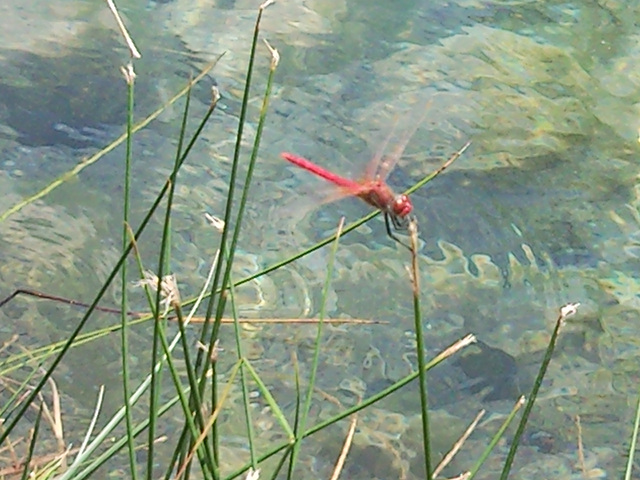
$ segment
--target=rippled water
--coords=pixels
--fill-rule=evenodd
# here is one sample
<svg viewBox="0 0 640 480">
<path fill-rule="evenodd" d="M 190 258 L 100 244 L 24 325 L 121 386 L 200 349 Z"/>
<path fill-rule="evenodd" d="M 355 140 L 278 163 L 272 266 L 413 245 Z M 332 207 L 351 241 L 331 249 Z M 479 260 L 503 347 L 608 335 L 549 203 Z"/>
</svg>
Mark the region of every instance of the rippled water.
<svg viewBox="0 0 640 480">
<path fill-rule="evenodd" d="M 582 302 L 581 312 L 564 331 L 518 464 L 518 478 L 579 478 L 574 416 L 580 414 L 589 467 L 617 476 L 625 447 L 618 432 L 628 432 L 638 357 L 638 267 L 640 227 L 637 155 L 640 48 L 636 29 L 640 8 L 627 2 L 435 1 L 337 1 L 278 2 L 266 11 L 261 32 L 282 55 L 238 259 L 236 278 L 251 274 L 329 234 L 343 214 L 352 222 L 369 209 L 354 199 L 317 207 L 311 194 L 320 184 L 279 159 L 280 151 L 294 151 L 340 173 L 355 174 L 379 147 L 394 122 L 410 125 L 422 104 L 429 112 L 389 180 L 399 191 L 426 175 L 470 138 L 473 146 L 444 174 L 412 196 L 422 237 L 422 291 L 430 354 L 471 331 L 482 341 L 474 351 L 436 371 L 431 382 L 438 451 L 445 450 L 457 434 L 450 425 L 464 425 L 481 406 L 499 417 L 520 393 L 527 393 L 560 305 L 571 301 Z M 78 2 L 20 3 L 32 22 L 10 21 L 30 43 L 17 42 L 9 31 L 3 33 L 0 155 L 0 211 L 4 211 L 121 134 L 126 90 L 117 70 L 128 58 L 102 4 Z M 196 293 L 217 244 L 200 213 L 222 211 L 252 27 L 258 2 L 208 2 L 176 0 L 167 2 L 120 2 L 144 58 L 136 64 L 138 119 L 154 110 L 183 84 L 188 75 L 226 50 L 220 64 L 194 93 L 194 118 L 206 108 L 209 84 L 216 83 L 222 92 L 221 110 L 212 119 L 180 178 L 174 223 L 174 268 L 186 296 Z M 122 149 L 117 149 L 53 192 L 0 223 L 0 288 L 7 293 L 19 284 L 81 299 L 89 299 L 118 257 Z M 387 237 L 379 218 L 342 240 L 329 299 L 329 315 L 390 321 L 386 326 L 329 328 L 318 386 L 346 402 L 355 395 L 374 393 L 408 373 L 413 366 L 412 307 L 405 265 L 409 259 Z M 418 397 L 411 387 L 369 411 L 362 420 L 346 478 L 420 478 Z M 239 290 L 244 315 L 258 317 L 314 316 L 317 312 L 329 253 L 325 249 Z M 134 216 L 141 217 L 171 168 L 180 111 L 169 111 L 136 137 Z M 297 351 L 303 366 L 309 357 L 313 329 L 266 327 L 247 341 L 253 356 L 262 360 L 283 403 L 291 393 L 290 351 Z M 64 336 L 78 315 L 23 299 L 0 315 L 39 345 Z M 79 404 L 89 407 L 100 376 L 117 390 L 117 343 L 115 338 L 89 367 L 85 358 L 68 361 L 69 390 Z M 315 476 L 325 477 L 332 462 L 337 431 L 316 436 L 318 455 L 305 464 Z M 267 51 L 261 51 L 250 114 L 255 119 L 268 65 Z M 467 445 L 467 459 L 477 455 L 499 422 L 490 420 Z M 151 262 L 158 247 L 153 239 L 158 223 L 143 243 L 142 257 Z M 277 435 L 266 416 L 261 434 L 266 444 Z M 450 476 L 470 466 L 461 459 L 449 471 Z M 255 120 L 247 126 L 247 144 L 255 131 Z M 136 348 L 147 348 L 143 329 Z M 493 478 L 492 464 L 481 478 Z M 333 408 L 320 407 L 319 419 Z"/>
</svg>

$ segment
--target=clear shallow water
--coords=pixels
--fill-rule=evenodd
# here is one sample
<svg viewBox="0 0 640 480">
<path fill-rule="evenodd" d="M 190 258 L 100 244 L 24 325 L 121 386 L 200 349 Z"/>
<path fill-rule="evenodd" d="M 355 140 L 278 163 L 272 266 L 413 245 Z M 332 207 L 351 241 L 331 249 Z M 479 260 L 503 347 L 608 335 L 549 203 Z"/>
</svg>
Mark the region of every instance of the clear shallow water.
<svg viewBox="0 0 640 480">
<path fill-rule="evenodd" d="M 238 277 L 253 272 L 300 249 L 334 229 L 341 214 L 351 221 L 369 210 L 353 199 L 322 207 L 291 208 L 315 184 L 308 175 L 283 164 L 278 153 L 292 150 L 339 172 L 355 172 L 378 146 L 395 118 L 430 100 L 429 113 L 390 180 L 399 190 L 431 171 L 469 138 L 474 145 L 451 169 L 413 196 L 424 246 L 422 289 L 430 353 L 471 331 L 489 347 L 476 351 L 479 373 L 461 363 L 442 366 L 432 382 L 435 422 L 468 421 L 481 406 L 496 414 L 504 413 L 519 391 L 526 392 L 559 306 L 571 300 L 583 303 L 581 313 L 566 329 L 534 419 L 517 475 L 568 478 L 577 475 L 573 415 L 581 414 L 585 446 L 594 465 L 616 476 L 624 447 L 617 432 L 628 431 L 637 362 L 638 278 L 637 104 L 640 79 L 633 68 L 640 54 L 634 27 L 640 13 L 623 3 L 576 5 L 564 2 L 478 2 L 461 0 L 442 6 L 436 2 L 409 2 L 372 8 L 369 2 L 315 2 L 275 5 L 266 11 L 262 33 L 283 55 L 239 256 Z M 7 83 L 2 121 L 2 211 L 119 134 L 124 111 L 124 87 L 117 70 L 127 57 L 106 15 L 94 6 L 77 1 L 77 15 L 53 9 L 66 29 L 39 33 L 47 40 L 59 37 L 61 44 L 10 45 L 2 56 Z M 196 292 L 216 244 L 200 212 L 221 213 L 251 29 L 257 12 L 254 1 L 213 6 L 178 0 L 169 3 L 123 4 L 144 57 L 137 68 L 140 118 L 173 93 L 196 67 L 228 50 L 212 77 L 223 93 L 222 111 L 214 117 L 182 175 L 176 208 L 174 265 L 185 297 Z M 122 150 L 116 150 L 47 197 L 1 224 L 2 291 L 17 284 L 89 299 L 117 257 L 120 231 L 118 212 Z M 411 300 L 405 271 L 406 255 L 390 244 L 379 218 L 343 240 L 329 302 L 329 314 L 391 321 L 384 327 L 330 329 L 319 386 L 347 402 L 359 393 L 373 393 L 407 373 L 411 364 Z M 362 425 L 348 478 L 420 478 L 417 393 L 410 388 L 370 412 Z M 246 316 L 314 315 L 317 311 L 328 252 L 324 250 L 241 291 Z M 169 112 L 137 137 L 135 216 L 144 212 L 171 166 L 178 111 Z M 266 327 L 247 345 L 266 365 L 281 401 L 291 396 L 290 350 L 296 349 L 304 366 L 314 330 Z M 97 378 L 111 378 L 116 391 L 118 362 L 114 339 L 88 368 L 86 357 L 68 365 L 78 403 L 91 405 Z M 34 343 L 62 336 L 73 326 L 74 311 L 62 322 L 41 304 L 23 300 L 28 308 L 1 313 L 27 323 Z M 310 471 L 325 476 L 337 432 L 318 437 L 319 454 L 308 462 Z M 496 426 L 489 422 L 467 448 L 472 459 Z M 252 114 L 256 112 L 268 59 L 259 62 Z M 207 85 L 196 91 L 194 118 L 206 108 Z M 265 417 L 261 435 L 267 445 L 276 434 Z M 151 232 L 144 255 L 151 262 L 156 248 Z M 545 433 L 554 440 L 549 450 L 535 443 Z M 496 362 L 507 365 L 503 376 L 491 377 Z M 148 348 L 142 330 L 136 348 Z M 34 6 L 30 13 L 38 18 L 47 13 Z M 452 439 L 444 437 L 436 450 L 446 448 Z M 319 418 L 333 408 L 320 405 Z M 450 473 L 469 466 L 461 460 Z"/>
</svg>

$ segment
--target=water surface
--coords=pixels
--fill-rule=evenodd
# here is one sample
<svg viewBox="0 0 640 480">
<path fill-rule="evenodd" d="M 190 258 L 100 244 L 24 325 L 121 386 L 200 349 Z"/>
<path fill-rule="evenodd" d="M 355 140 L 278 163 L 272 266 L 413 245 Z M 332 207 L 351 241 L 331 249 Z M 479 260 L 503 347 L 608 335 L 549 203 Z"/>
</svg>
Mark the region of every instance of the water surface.
<svg viewBox="0 0 640 480">
<path fill-rule="evenodd" d="M 422 237 L 422 289 L 429 355 L 470 331 L 482 341 L 475 350 L 435 372 L 431 384 L 437 432 L 468 422 L 479 408 L 486 408 L 498 419 L 520 393 L 527 393 L 560 305 L 580 301 L 581 312 L 565 329 L 517 466 L 518 477 L 578 478 L 574 416 L 580 414 L 589 467 L 618 475 L 625 447 L 618 432 L 628 430 L 637 367 L 639 192 L 637 188 L 638 86 L 638 8 L 619 2 L 514 2 L 459 0 L 454 2 L 410 1 L 377 4 L 363 1 L 278 2 L 266 11 L 261 33 L 282 55 L 238 257 L 237 277 L 251 274 L 331 233 L 342 214 L 351 222 L 369 210 L 353 198 L 320 207 L 307 200 L 320 183 L 279 159 L 281 150 L 293 151 L 342 174 L 357 174 L 399 118 L 400 128 L 411 124 L 423 107 L 429 111 L 389 181 L 400 191 L 430 172 L 470 138 L 473 146 L 446 172 L 413 196 Z M 120 135 L 125 116 L 125 87 L 118 70 L 128 57 L 103 5 L 77 1 L 47 4 L 20 2 L 31 22 L 10 21 L 30 42 L 15 42 L 16 35 L 3 31 L 0 158 L 1 211 L 8 209 Z M 212 83 L 222 92 L 221 109 L 212 119 L 180 177 L 177 193 L 173 262 L 185 297 L 196 293 L 217 244 L 201 213 L 222 214 L 256 2 L 174 2 L 119 2 L 144 57 L 136 65 L 137 118 L 143 118 L 174 94 L 190 75 L 226 50 L 220 63 L 194 93 L 194 119 L 205 111 Z M 76 178 L 0 223 L 0 289 L 8 294 L 17 284 L 89 300 L 116 260 L 120 240 L 123 149 L 119 148 L 87 168 Z M 375 393 L 414 368 L 411 295 L 406 270 L 407 254 L 388 239 L 378 218 L 342 240 L 329 299 L 328 315 L 387 320 L 388 326 L 330 328 L 324 345 L 319 387 L 348 403 L 360 394 Z M 420 478 L 419 399 L 412 386 L 366 413 L 362 421 L 345 478 Z M 240 290 L 244 316 L 316 316 L 329 252 L 325 249 Z M 134 219 L 139 219 L 154 198 L 172 165 L 180 110 L 168 111 L 135 139 Z M 307 369 L 314 329 L 266 327 L 247 343 L 285 405 L 292 394 L 291 350 Z M 65 387 L 80 407 L 91 408 L 94 388 L 105 381 L 112 387 L 112 405 L 119 405 L 117 338 L 67 362 Z M 80 313 L 28 300 L 6 310 L 3 334 L 28 331 L 28 345 L 45 344 L 69 333 Z M 316 436 L 317 455 L 304 461 L 310 475 L 326 477 L 333 461 L 337 431 Z M 252 141 L 269 59 L 264 49 L 258 63 L 246 143 Z M 466 459 L 479 454 L 498 421 L 486 423 L 468 443 Z M 144 240 L 143 257 L 151 266 L 157 250 L 158 219 Z M 138 330 L 133 342 L 143 359 L 150 326 Z M 266 444 L 279 438 L 266 417 L 260 435 Z M 440 435 L 435 451 L 446 450 L 458 431 Z M 454 475 L 471 465 L 460 459 L 447 474 Z M 494 478 L 498 455 L 481 478 Z M 318 419 L 333 410 L 319 403 Z M 117 321 L 104 316 L 93 327 Z"/>
</svg>

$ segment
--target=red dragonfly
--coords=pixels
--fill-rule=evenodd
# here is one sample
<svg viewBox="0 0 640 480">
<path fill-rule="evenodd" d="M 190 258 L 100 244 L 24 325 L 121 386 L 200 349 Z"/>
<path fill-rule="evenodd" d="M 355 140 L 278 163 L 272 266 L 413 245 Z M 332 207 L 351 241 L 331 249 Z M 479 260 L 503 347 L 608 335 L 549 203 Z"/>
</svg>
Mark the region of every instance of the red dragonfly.
<svg viewBox="0 0 640 480">
<path fill-rule="evenodd" d="M 363 178 L 359 181 L 349 179 L 327 170 L 304 158 L 285 152 L 281 154 L 284 159 L 328 181 L 338 187 L 341 196 L 355 196 L 381 211 L 384 215 L 387 233 L 391 238 L 405 247 L 410 248 L 392 233 L 391 225 L 397 230 L 406 230 L 410 220 L 413 207 L 411 200 L 406 194 L 396 194 L 386 183 L 386 178 L 401 156 L 409 140 L 417 128 L 416 124 L 402 139 L 394 149 L 390 155 L 383 158 L 382 152 L 389 142 L 391 135 L 386 139 L 379 153 L 371 160 Z M 456 152 L 438 169 L 432 174 L 432 178 L 439 174 L 461 155 L 471 143 L 467 142 L 461 149 Z"/>
</svg>

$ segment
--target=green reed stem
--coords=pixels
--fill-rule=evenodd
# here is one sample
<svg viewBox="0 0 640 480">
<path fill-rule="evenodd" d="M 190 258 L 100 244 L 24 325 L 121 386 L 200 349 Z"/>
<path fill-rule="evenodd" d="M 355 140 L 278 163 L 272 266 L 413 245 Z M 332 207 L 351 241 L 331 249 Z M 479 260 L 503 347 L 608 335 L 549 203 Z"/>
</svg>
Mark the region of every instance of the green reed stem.
<svg viewBox="0 0 640 480">
<path fill-rule="evenodd" d="M 24 461 L 24 468 L 22 472 L 21 480 L 26 480 L 32 476 L 32 472 L 30 471 L 30 467 L 31 461 L 33 457 L 37 442 L 37 439 L 41 422 L 44 404 L 41 402 L 39 409 L 38 414 L 36 418 L 27 455 Z"/>
<path fill-rule="evenodd" d="M 179 304 L 174 305 L 179 328 L 179 333 L 170 346 L 166 336 L 166 330 L 162 329 L 158 331 L 159 338 L 164 354 L 164 358 L 153 364 L 159 368 L 155 377 L 161 385 L 162 370 L 160 367 L 165 360 L 175 387 L 178 394 L 183 413 L 187 421 L 188 431 L 191 435 L 191 438 L 196 439 L 199 435 L 199 431 L 204 428 L 204 421 L 201 408 L 195 409 L 195 417 L 198 421 L 200 426 L 200 430 L 195 426 L 193 411 L 190 407 L 181 382 L 179 373 L 173 360 L 172 353 L 179 339 L 182 343 L 182 347 L 185 352 L 186 368 L 193 372 L 192 366 L 189 356 L 189 347 L 186 341 L 186 333 L 184 327 L 185 321 Z M 176 442 L 177 447 L 174 453 L 174 459 L 169 463 L 173 465 L 182 445 L 185 444 L 186 434 L 179 438 Z M 157 307 L 150 295 L 148 287 L 144 289 L 150 309 L 154 312 L 157 312 Z M 144 269 L 137 247 L 134 251 L 139 268 L 141 278 L 144 278 Z M 188 373 L 188 377 L 191 381 L 190 388 L 194 388 L 194 375 Z M 202 464 L 204 460 L 202 450 L 198 449 L 198 454 Z M 204 453 L 211 463 L 212 456 L 211 452 L 205 451 Z M 155 422 L 155 417 L 150 414 L 149 419 L 149 425 Z M 171 475 L 173 469 L 171 466 L 167 475 Z M 190 447 L 186 444 L 186 451 Z M 130 326 L 136 322 L 131 322 Z"/>
<path fill-rule="evenodd" d="M 414 313 L 414 327 L 416 335 L 416 350 L 418 366 L 421 408 L 421 414 L 423 441 L 423 450 L 426 476 L 427 480 L 432 478 L 431 450 L 430 445 L 427 380 L 427 373 L 425 369 L 425 349 L 421 315 L 420 300 L 420 282 L 417 251 L 418 249 L 418 237 L 417 222 L 412 219 L 409 226 L 412 263 L 411 262 L 412 280 L 412 286 Z"/>
<path fill-rule="evenodd" d="M 190 427 L 192 436 L 196 436 L 197 432 L 187 404 L 180 380 L 173 361 L 166 337 L 165 321 L 160 319 L 160 297 L 161 283 L 165 267 L 170 271 L 170 218 L 176 182 L 174 181 L 170 185 L 163 227 L 163 233 L 159 255 L 157 276 L 158 280 L 155 302 L 149 304 L 154 320 L 154 328 L 151 361 L 152 367 L 158 360 L 158 338 L 160 339 L 169 371 L 179 396 L 182 408 Z M 153 447 L 155 435 L 155 429 L 157 414 L 157 406 L 159 402 L 159 391 L 156 387 L 162 383 L 162 370 L 158 370 L 157 376 L 153 367 L 151 373 L 151 381 L 150 398 L 152 402 L 149 411 L 149 422 L 150 428 L 148 434 L 149 451 L 147 461 L 153 462 Z M 174 170 L 180 161 L 186 130 L 192 89 L 190 87 L 186 93 L 185 104 L 180 129 L 174 164 Z M 141 278 L 144 278 L 144 271 L 141 271 Z M 151 471 L 148 464 L 147 471 Z"/>
<path fill-rule="evenodd" d="M 171 360 L 171 353 L 168 349 L 168 342 L 166 336 L 166 317 L 161 318 L 162 282 L 166 272 L 171 271 L 170 258 L 171 244 L 170 240 L 172 207 L 177 181 L 177 176 L 170 184 L 167 197 L 167 203 L 163 225 L 163 231 L 159 253 L 157 271 L 158 284 L 156 290 L 154 311 L 154 323 L 151 359 L 151 381 L 149 395 L 150 402 L 149 415 L 149 420 L 147 466 L 147 478 L 151 480 L 153 471 L 156 429 L 157 411 L 161 389 L 162 369 L 157 370 L 152 367 L 158 363 L 160 347 L 161 346 L 170 369 L 176 388 L 181 390 L 182 386 Z M 174 163 L 174 170 L 179 166 L 187 125 L 191 94 L 191 89 L 186 94 L 185 102 Z M 186 341 L 179 306 L 174 306 L 177 314 L 185 357 L 188 358 L 188 349 L 184 349 Z M 190 411 L 187 406 L 185 414 L 193 435 L 197 435 L 197 430 L 192 423 L 193 419 Z M 195 409 L 195 415 L 201 425 L 205 422 L 202 417 L 201 408 Z M 180 391 L 180 400 L 184 400 Z M 184 411 L 185 407 L 183 402 L 182 406 Z"/>
<path fill-rule="evenodd" d="M 312 362 L 309 381 L 304 404 L 301 413 L 300 420 L 297 431 L 304 431 L 311 406 L 319 362 L 319 358 L 322 340 L 322 332 L 326 308 L 326 304 L 329 293 L 329 289 L 333 274 L 333 269 L 343 225 L 344 225 L 344 216 L 340 221 L 335 235 L 336 239 L 330 254 L 324 283 L 321 298 L 321 302 Z M 289 462 L 288 479 L 296 478 L 293 475 L 300 450 L 303 436 L 297 435 Z"/>
<path fill-rule="evenodd" d="M 250 160 L 245 178 L 241 200 L 235 220 L 235 225 L 228 255 L 224 251 L 232 215 L 233 202 L 242 141 L 247 109 L 249 101 L 251 83 L 253 74 L 259 30 L 263 9 L 260 7 L 256 21 L 247 71 L 235 145 L 224 219 L 225 227 L 223 231 L 220 245 L 221 257 L 227 259 L 221 287 L 218 291 L 219 274 L 222 270 L 217 271 L 212 284 L 211 296 L 206 315 L 207 320 L 211 315 L 213 306 L 213 298 L 216 292 L 220 294 L 219 300 L 216 311 L 216 315 L 210 338 L 210 346 L 209 357 L 212 352 L 214 342 L 217 337 L 226 301 L 225 291 L 229 282 L 234 257 L 254 168 L 256 161 L 270 96 L 275 67 L 272 61 L 272 66 L 268 80 Z"/>
<path fill-rule="evenodd" d="M 523 434 L 529 417 L 553 354 L 556 344 L 560 329 L 567 317 L 575 312 L 577 304 L 572 306 L 573 311 L 567 310 L 567 306 L 563 307 L 557 320 L 541 365 L 534 383 L 533 387 L 523 411 L 522 416 L 510 447 L 500 478 L 500 480 L 505 480 L 507 479 Z"/>
<path fill-rule="evenodd" d="M 190 405 L 189 400 L 186 396 L 181 396 L 181 405 L 192 437 L 190 441 L 195 442 L 199 436 L 199 432 L 205 431 L 206 421 L 203 415 L 203 410 L 204 404 L 197 390 L 198 384 L 198 380 L 197 373 L 192 362 L 190 351 L 192 347 L 189 342 L 185 326 L 185 319 L 183 313 L 179 304 L 175 304 L 175 310 L 180 334 L 179 336 L 183 352 L 185 367 L 189 384 L 190 390 L 194 394 L 192 397 L 194 403 Z M 214 454 L 205 441 L 199 445 L 197 452 L 203 471 L 213 471 L 215 468 Z M 174 383 L 177 390 L 181 388 L 178 371 L 174 364 L 170 364 L 170 369 L 174 378 Z M 198 425 L 197 428 L 193 420 L 194 415 Z M 163 346 L 166 352 L 166 347 Z"/>
<path fill-rule="evenodd" d="M 475 476 L 494 448 L 503 436 L 506 430 L 513 420 L 525 401 L 524 397 L 520 397 L 503 423 L 491 440 L 470 471 L 468 479 L 469 480 Z"/>
<path fill-rule="evenodd" d="M 212 316 L 214 304 L 222 270 L 222 261 L 216 270 L 212 284 L 210 296 L 200 337 L 202 344 L 209 345 L 206 354 L 199 350 L 196 362 L 196 370 L 200 369 L 200 384 L 199 393 L 203 394 L 206 383 L 207 371 L 210 366 L 212 373 L 211 404 L 214 410 L 217 404 L 216 384 L 215 380 L 217 372 L 216 364 L 212 360 L 226 301 L 225 291 L 228 287 L 230 275 L 247 199 L 259 147 L 269 99 L 275 66 L 273 62 L 268 81 L 249 166 L 245 179 L 242 197 L 235 220 L 235 227 L 228 253 L 225 251 L 234 202 L 235 186 L 237 181 L 240 153 L 255 59 L 259 28 L 264 9 L 261 5 L 256 21 L 247 71 L 245 86 L 239 120 L 233 159 L 230 176 L 224 219 L 225 224 L 220 242 L 220 257 L 227 259 L 217 304 L 215 319 L 209 335 L 210 320 Z M 217 422 L 213 427 L 211 433 L 211 440 L 216 462 L 219 461 Z M 213 472 L 216 479 L 220 476 L 217 471 Z"/>
<path fill-rule="evenodd" d="M 272 54 L 272 59 L 266 87 L 251 155 L 240 201 L 239 211 L 236 217 L 236 224 L 227 260 L 227 266 L 222 285 L 229 285 L 229 290 L 233 291 L 231 280 L 231 269 L 244 214 L 249 196 L 251 182 L 258 155 L 262 135 L 266 119 L 273 83 L 274 76 L 279 58 L 276 51 L 269 47 Z M 241 374 L 247 419 L 252 462 L 257 470 L 252 439 L 253 433 L 249 415 L 248 391 L 245 383 L 244 368 L 241 368 Z M 263 9 L 261 8 L 257 19 L 249 70 L 247 74 L 247 87 L 245 91 L 245 98 L 248 102 L 249 86 L 253 68 L 253 58 L 255 54 L 259 25 Z M 216 314 L 216 319 L 212 331 L 212 338 L 217 338 L 226 301 L 226 297 L 222 291 Z M 234 325 L 236 325 L 236 335 L 239 355 L 241 356 L 238 317 L 234 302 L 233 308 L 234 312 Z"/>
<path fill-rule="evenodd" d="M 271 480 L 276 480 L 281 471 L 290 455 L 292 451 L 293 446 L 289 444 L 289 448 L 287 448 L 275 467 L 273 473 L 271 477 Z"/>
<path fill-rule="evenodd" d="M 244 359 L 244 365 L 256 383 L 266 403 L 271 410 L 273 415 L 285 431 L 290 440 L 294 439 L 295 435 L 294 431 L 290 425 L 280 407 L 266 385 L 252 365 L 247 359 Z"/>
<path fill-rule="evenodd" d="M 121 273 L 121 350 L 123 397 L 125 409 L 125 420 L 127 435 L 128 458 L 131 477 L 136 480 L 138 476 L 135 452 L 135 442 L 131 434 L 133 423 L 131 408 L 129 401 L 130 396 L 129 351 L 129 343 L 128 336 L 129 330 L 127 324 L 128 320 L 127 282 L 127 263 L 123 261 Z M 126 251 L 129 243 L 129 230 L 130 196 L 133 132 L 134 93 L 135 75 L 132 60 L 123 70 L 127 86 L 127 129 L 124 177 L 123 208 L 122 252 Z"/>
<path fill-rule="evenodd" d="M 228 262 L 233 260 L 233 244 L 228 254 L 225 250 L 227 246 L 227 240 L 229 233 L 232 216 L 233 204 L 238 173 L 239 158 L 248 104 L 259 26 L 262 10 L 259 10 L 258 17 L 254 29 L 254 34 L 247 72 L 245 85 L 238 123 L 233 159 L 230 173 L 229 188 L 227 194 L 224 218 L 224 226 L 220 241 L 220 257 L 228 260 L 223 279 L 228 279 L 231 266 Z M 198 355 L 196 366 L 199 367 L 204 358 L 210 359 L 213 353 L 214 344 L 217 337 L 217 330 L 214 323 L 213 332 L 209 335 L 210 319 L 213 313 L 213 309 L 216 293 L 220 293 L 220 299 L 218 303 L 218 310 L 221 310 L 220 305 L 223 301 L 225 286 L 225 281 L 223 280 L 223 286 L 218 292 L 218 287 L 223 270 L 221 261 L 216 270 L 211 287 L 211 292 L 208 296 L 209 300 L 205 316 L 205 322 L 202 329 L 200 339 L 201 343 L 210 345 L 206 355 L 202 352 Z M 202 389 L 204 386 L 204 378 L 207 368 L 206 364 L 201 373 Z M 238 222 L 236 221 L 236 233 L 238 230 Z"/>
<path fill-rule="evenodd" d="M 231 301 L 232 312 L 237 354 L 238 361 L 241 361 L 240 372 L 240 378 L 243 400 L 243 405 L 245 418 L 247 437 L 249 448 L 251 465 L 255 472 L 258 468 L 254 443 L 254 433 L 253 424 L 251 416 L 251 410 L 248 385 L 245 366 L 240 327 L 237 306 L 235 299 L 235 290 L 231 281 L 229 290 Z"/>
<path fill-rule="evenodd" d="M 300 369 L 300 365 L 298 361 L 297 355 L 294 350 L 292 357 L 294 368 L 294 376 L 296 392 L 295 403 L 294 421 L 293 430 L 296 440 L 300 435 L 301 431 L 300 426 L 300 420 L 302 408 L 302 390 Z M 295 440 L 293 445 L 289 444 L 288 452 L 288 456 L 293 455 L 293 447 L 295 444 Z M 286 453 L 283 458 L 287 456 Z"/>
</svg>

